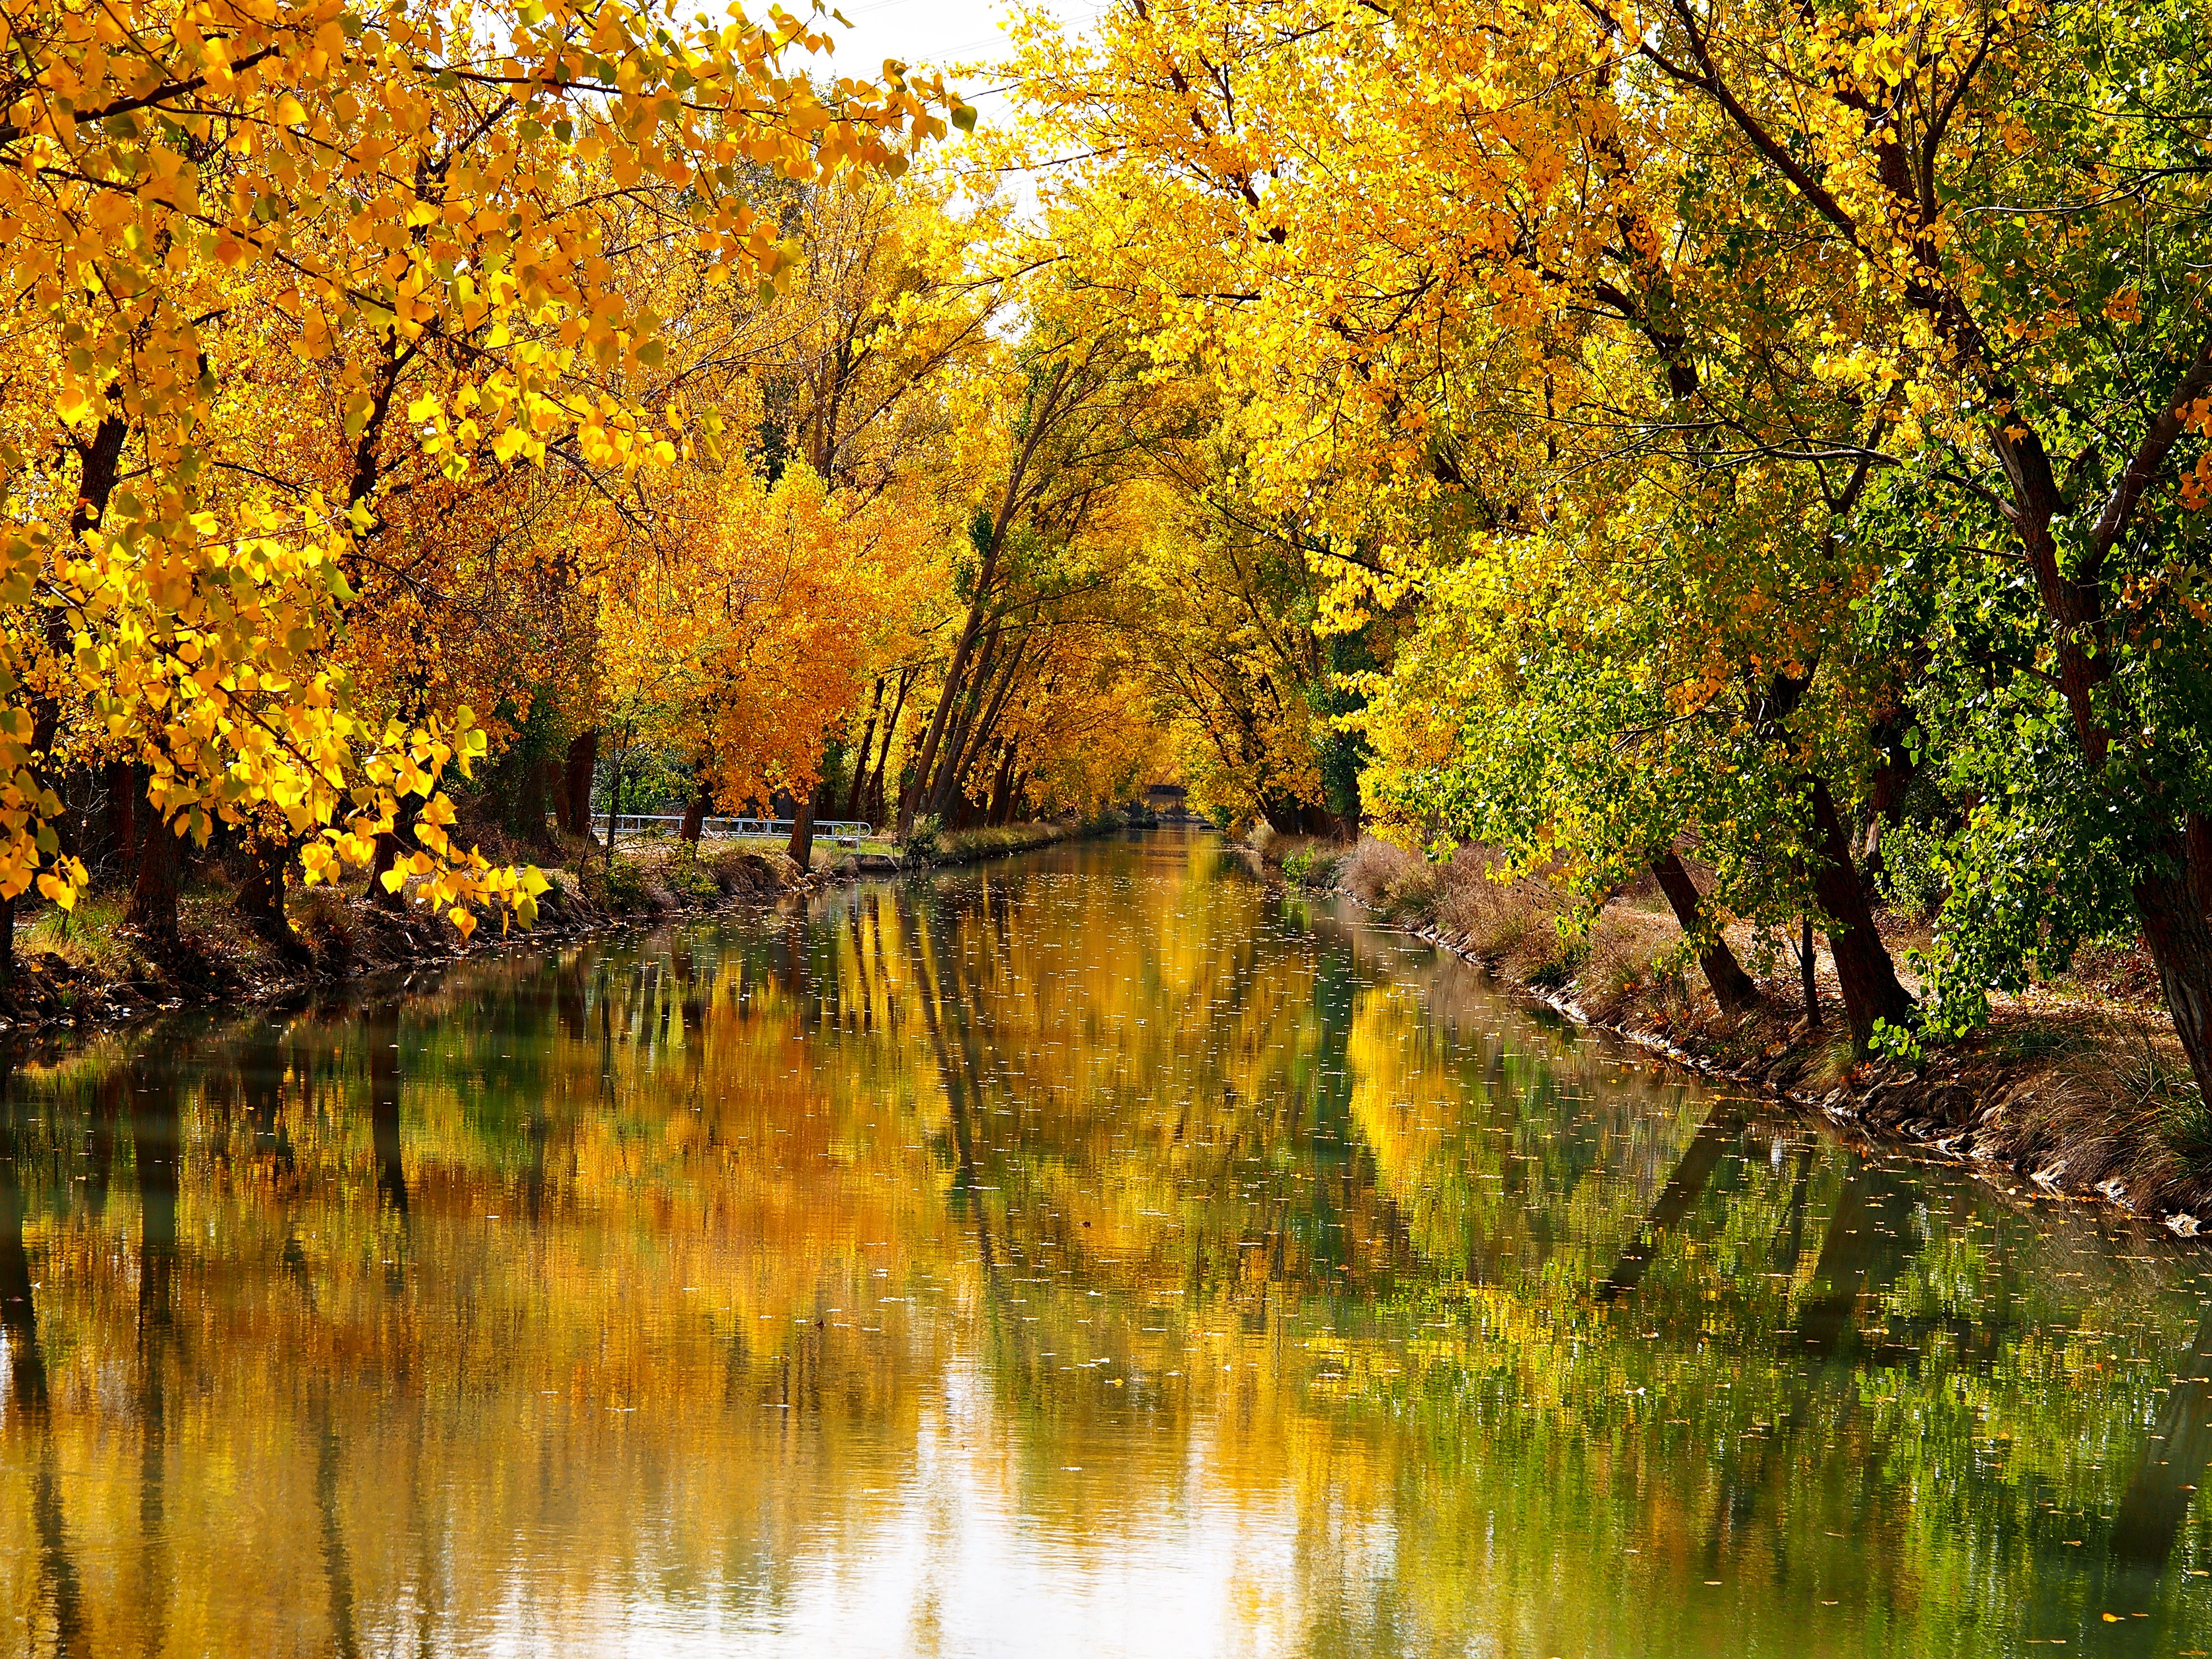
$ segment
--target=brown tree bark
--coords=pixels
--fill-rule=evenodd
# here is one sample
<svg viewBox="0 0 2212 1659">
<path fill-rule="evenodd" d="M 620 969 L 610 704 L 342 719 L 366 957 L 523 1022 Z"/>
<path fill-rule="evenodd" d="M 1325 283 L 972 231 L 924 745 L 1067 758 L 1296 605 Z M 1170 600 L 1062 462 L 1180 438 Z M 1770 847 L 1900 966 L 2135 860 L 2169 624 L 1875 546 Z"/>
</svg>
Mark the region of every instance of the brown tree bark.
<svg viewBox="0 0 2212 1659">
<path fill-rule="evenodd" d="M 703 833 L 703 822 L 711 804 L 707 792 L 702 788 L 695 793 L 687 804 L 679 831 L 681 839 L 692 845 L 695 852 Z"/>
<path fill-rule="evenodd" d="M 810 869 L 817 798 L 823 793 L 823 786 L 817 783 L 809 794 L 795 803 L 793 825 L 787 846 L 788 854 L 803 873 Z"/>
<path fill-rule="evenodd" d="M 987 822 L 994 827 L 1002 827 L 1010 821 L 1013 803 L 1014 771 L 1018 745 L 1010 742 L 1005 748 L 1001 763 L 995 777 Z"/>
<path fill-rule="evenodd" d="M 592 834 L 590 804 L 592 785 L 599 759 L 599 732 L 593 729 L 578 733 L 569 745 L 563 764 L 560 814 L 562 828 L 570 835 L 589 839 Z"/>
<path fill-rule="evenodd" d="M 145 782 L 137 767 L 119 760 L 107 765 L 106 781 L 107 794 L 105 835 L 116 872 L 127 873 L 135 868 L 138 839 L 151 810 L 145 798 Z"/>
<path fill-rule="evenodd" d="M 150 819 L 141 837 L 126 917 L 127 923 L 148 939 L 165 945 L 175 942 L 178 932 L 178 903 L 185 860 L 181 836 L 156 817 Z"/>
<path fill-rule="evenodd" d="M 417 813 L 418 799 L 410 796 L 400 799 L 393 830 L 378 835 L 369 874 L 367 896 L 370 902 L 383 909 L 398 910 L 404 907 L 404 883 L 401 890 L 389 890 L 382 878 L 395 866 L 403 854 L 410 851 L 406 838 Z"/>
<path fill-rule="evenodd" d="M 1808 1030 L 1819 1029 L 1822 1022 L 1817 992 L 1815 936 L 1812 919 L 1808 915 L 1802 918 L 1799 951 L 1802 995 Z"/>
<path fill-rule="evenodd" d="M 869 758 L 882 707 L 884 687 L 884 678 L 878 674 L 873 683 L 868 718 L 855 752 L 853 771 L 843 813 L 846 819 L 857 819 L 860 816 L 861 798 L 866 787 Z"/>
<path fill-rule="evenodd" d="M 1700 949 L 1699 963 L 1721 1008 L 1734 1014 L 1747 1012 L 1759 1004 L 1758 988 L 1716 929 L 1710 945 Z M 1652 866 L 1653 872 L 1686 937 L 1695 938 L 1705 930 L 1702 901 L 1691 875 L 1671 846 Z"/>
<path fill-rule="evenodd" d="M 1815 780 L 1811 788 L 1816 846 L 1814 872 L 1815 896 L 1829 921 L 1829 944 L 1856 1051 L 1865 1052 L 1878 1019 L 1902 1025 L 1913 1012 L 1913 1000 L 1897 979 L 1891 958 L 1875 927 L 1870 904 L 1851 856 L 1848 838 L 1826 783 Z"/>
<path fill-rule="evenodd" d="M 246 871 L 238 893 L 238 907 L 253 930 L 283 957 L 295 962 L 307 960 L 311 953 L 290 925 L 285 906 L 286 871 L 291 856 L 289 846 L 269 842 L 258 836 L 250 838 L 246 850 Z"/>
</svg>

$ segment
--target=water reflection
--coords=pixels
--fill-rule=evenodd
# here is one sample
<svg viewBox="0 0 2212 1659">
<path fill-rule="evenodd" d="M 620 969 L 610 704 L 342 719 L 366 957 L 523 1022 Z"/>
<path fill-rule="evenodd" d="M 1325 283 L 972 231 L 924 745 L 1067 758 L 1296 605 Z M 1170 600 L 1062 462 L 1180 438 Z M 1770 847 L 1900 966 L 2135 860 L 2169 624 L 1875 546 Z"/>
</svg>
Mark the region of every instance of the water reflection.
<svg viewBox="0 0 2212 1659">
<path fill-rule="evenodd" d="M 1855 1150 L 1754 1103 L 1715 1097 L 1497 998 L 1479 975 L 1343 913 L 1268 897 L 1207 842 L 1158 837 L 824 897 L 807 914 L 473 965 L 428 984 L 21 1060 L 0 1100 L 0 1650 L 40 1652 L 584 1652 L 1551 1654 L 2161 1652 L 2212 1647 L 2198 1484 L 2212 1449 L 2212 1328 L 2195 1259 L 2086 1211 L 2014 1209 L 1966 1182 Z"/>
</svg>

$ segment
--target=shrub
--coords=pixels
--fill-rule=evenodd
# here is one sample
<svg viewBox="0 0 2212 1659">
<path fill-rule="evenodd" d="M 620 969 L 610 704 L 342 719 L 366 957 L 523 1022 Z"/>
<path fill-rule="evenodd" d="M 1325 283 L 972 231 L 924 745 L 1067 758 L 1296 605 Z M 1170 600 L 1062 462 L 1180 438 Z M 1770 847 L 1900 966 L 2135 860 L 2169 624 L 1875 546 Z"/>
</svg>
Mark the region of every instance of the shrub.
<svg viewBox="0 0 2212 1659">
<path fill-rule="evenodd" d="M 723 887 L 714 871 L 694 855 L 672 860 L 662 872 L 664 882 L 678 899 L 696 903 L 704 903 L 717 900 L 722 896 Z"/>
<path fill-rule="evenodd" d="M 643 868 L 635 860 L 617 856 L 602 870 L 600 884 L 603 900 L 610 909 L 619 912 L 647 908 L 651 890 Z"/>
<path fill-rule="evenodd" d="M 1382 905 L 1388 892 L 1407 878 L 1426 869 L 1425 861 L 1413 853 L 1372 836 L 1364 837 L 1339 866 L 1339 886 L 1369 905 Z"/>
<path fill-rule="evenodd" d="M 936 862 L 944 852 L 941 822 L 936 814 L 921 814 L 915 819 L 902 846 L 902 855 L 910 862 L 926 864 Z"/>
<path fill-rule="evenodd" d="M 1286 879 L 1293 885 L 1313 890 L 1325 890 L 1334 887 L 1339 870 L 1346 861 L 1343 855 L 1330 852 L 1318 846 L 1307 846 L 1300 848 L 1285 859 L 1282 866 Z"/>
</svg>

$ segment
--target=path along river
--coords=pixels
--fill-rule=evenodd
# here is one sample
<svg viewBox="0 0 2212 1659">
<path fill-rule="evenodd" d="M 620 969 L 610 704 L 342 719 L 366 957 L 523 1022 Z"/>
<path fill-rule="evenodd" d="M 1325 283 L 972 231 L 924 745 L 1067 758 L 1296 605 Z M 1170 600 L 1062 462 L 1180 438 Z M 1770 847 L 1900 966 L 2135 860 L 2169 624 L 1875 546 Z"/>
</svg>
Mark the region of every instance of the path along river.
<svg viewBox="0 0 2212 1659">
<path fill-rule="evenodd" d="M 305 1011 L 194 1018 L 16 1066 L 0 1122 L 0 1654 L 1425 1655 L 1565 1656 L 2172 1654 L 2212 1650 L 2212 1507 L 2193 1502 L 2212 1449 L 2212 1280 L 2202 1256 L 2082 1206 L 2027 1206 L 1959 1176 L 1855 1150 L 1805 1120 L 1726 1097 L 1538 1014 L 1467 967 L 1343 910 L 1265 892 L 1214 839 L 1162 834 L 821 896 L 806 910 L 483 960 Z"/>
</svg>

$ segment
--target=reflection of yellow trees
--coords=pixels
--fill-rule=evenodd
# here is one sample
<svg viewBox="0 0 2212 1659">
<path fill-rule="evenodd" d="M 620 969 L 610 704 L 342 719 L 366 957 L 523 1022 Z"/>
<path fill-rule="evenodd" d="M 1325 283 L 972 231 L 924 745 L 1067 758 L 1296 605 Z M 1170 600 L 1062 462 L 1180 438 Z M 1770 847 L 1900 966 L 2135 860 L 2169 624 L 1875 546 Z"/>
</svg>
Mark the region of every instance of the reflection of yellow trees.
<svg viewBox="0 0 2212 1659">
<path fill-rule="evenodd" d="M 2168 1494 L 2144 1482 L 2144 1414 L 2191 1352 L 2198 1310 L 2166 1269 L 2096 1246 L 2087 1223 L 2023 1219 L 1942 1182 L 1907 1177 L 1526 1021 L 1460 967 L 1438 965 L 1158 845 L 1066 851 L 919 885 L 837 891 L 803 916 L 469 965 L 424 992 L 92 1049 L 17 1075 L 0 1147 L 0 1295 L 19 1238 L 37 1328 L 10 1311 L 0 1461 L 0 1596 L 32 1613 L 32 1646 L 135 1653 L 161 1631 L 181 1650 L 331 1650 L 633 1635 L 656 1619 L 802 1645 L 958 1646 L 982 1614 L 1079 1643 L 1118 1594 L 1159 1605 L 1141 1647 L 1706 1652 L 1785 1639 L 1815 1654 L 2014 1629 L 2052 1555 L 2121 1503 L 2155 1521 Z M 2187 1620 L 2172 1573 L 2138 1601 L 2166 1630 Z M 52 1403 L 33 1411 L 21 1391 L 34 1358 Z"/>
</svg>

